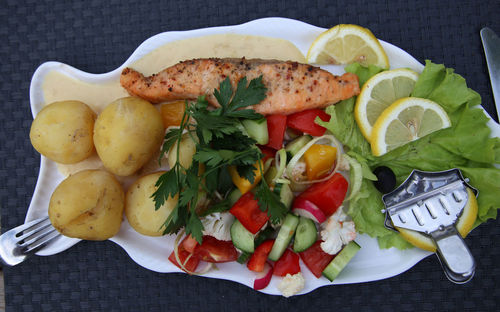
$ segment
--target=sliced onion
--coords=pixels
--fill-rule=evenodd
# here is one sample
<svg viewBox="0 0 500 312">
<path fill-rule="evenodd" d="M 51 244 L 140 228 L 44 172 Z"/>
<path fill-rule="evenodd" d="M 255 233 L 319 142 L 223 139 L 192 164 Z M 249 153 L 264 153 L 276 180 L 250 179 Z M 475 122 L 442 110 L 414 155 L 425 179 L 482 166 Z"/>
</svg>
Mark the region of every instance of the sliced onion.
<svg viewBox="0 0 500 312">
<path fill-rule="evenodd" d="M 224 198 L 216 189 L 213 193 L 221 202 Z"/>
<path fill-rule="evenodd" d="M 216 263 L 204 262 L 206 264 L 205 268 L 204 268 L 198 272 L 193 273 L 192 275 L 202 275 L 209 272 L 209 271 L 214 270 L 218 270 L 217 266 L 214 264 Z"/>
<path fill-rule="evenodd" d="M 283 148 L 276 153 L 275 162 L 275 164 L 278 169 L 276 176 L 271 180 L 275 183 L 276 183 L 278 179 L 282 178 L 283 174 L 285 171 L 286 167 L 287 157 L 286 150 Z"/>
<path fill-rule="evenodd" d="M 207 264 L 204 269 L 198 272 L 191 271 L 186 268 L 185 266 L 192 256 L 192 254 L 189 255 L 184 262 L 181 262 L 180 259 L 178 252 L 179 243 L 183 237 L 186 231 L 182 230 L 177 236 L 174 242 L 174 252 L 175 258 L 177 262 L 183 271 L 190 275 L 201 275 L 206 273 L 213 269 L 217 269 L 218 268 L 214 265 L 216 264 L 206 262 Z"/>
<path fill-rule="evenodd" d="M 286 184 L 290 184 L 291 182 L 291 181 L 285 178 L 279 178 L 274 181 L 277 183 Z"/>
<path fill-rule="evenodd" d="M 267 172 L 267 171 L 271 166 L 273 159 L 274 158 L 270 158 L 268 159 L 267 159 L 264 165 L 263 171 L 265 172 L 263 173 Z"/>
<path fill-rule="evenodd" d="M 304 199 L 298 196 L 293 203 L 293 207 L 292 212 L 297 215 L 307 218 L 311 219 L 316 222 L 321 224 L 327 219 L 325 215 L 322 210 L 309 200 Z"/>
<path fill-rule="evenodd" d="M 259 290 L 263 289 L 268 286 L 270 282 L 272 277 L 273 269 L 272 265 L 268 262 L 266 262 L 264 266 L 264 267 L 263 271 L 256 274 L 256 278 L 255 278 L 253 287 L 255 290 Z"/>
<path fill-rule="evenodd" d="M 184 265 L 190 259 L 191 255 L 188 257 L 187 258 L 186 262 L 183 263 L 180 259 L 178 251 L 179 244 L 181 240 L 181 239 L 184 235 L 185 231 L 183 229 L 177 236 L 174 242 L 174 255 L 177 262 L 183 271 L 189 274 L 193 274 L 195 273 L 187 269 Z"/>
<path fill-rule="evenodd" d="M 312 184 L 325 181 L 331 178 L 337 171 L 339 165 L 339 161 L 341 156 L 341 145 L 339 141 L 332 135 L 322 135 L 324 136 L 314 138 L 310 141 L 298 151 L 296 155 L 293 156 L 286 168 L 286 172 L 288 176 L 292 179 L 292 173 L 293 169 L 303 155 L 312 145 L 321 140 L 326 140 L 330 141 L 330 145 L 336 148 L 337 155 L 337 159 L 332 169 L 329 174 L 325 177 L 320 179 L 309 181 L 293 181 L 294 183 L 301 184 Z"/>
</svg>

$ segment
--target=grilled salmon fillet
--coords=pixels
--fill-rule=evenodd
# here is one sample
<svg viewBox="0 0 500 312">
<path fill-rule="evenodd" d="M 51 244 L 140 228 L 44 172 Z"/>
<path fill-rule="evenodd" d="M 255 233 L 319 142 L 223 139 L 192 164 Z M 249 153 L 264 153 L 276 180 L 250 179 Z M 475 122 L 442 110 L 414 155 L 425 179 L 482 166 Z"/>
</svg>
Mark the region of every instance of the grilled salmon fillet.
<svg viewBox="0 0 500 312">
<path fill-rule="evenodd" d="M 312 108 L 321 108 L 359 94 L 360 90 L 357 75 L 350 73 L 346 73 L 341 76 L 336 76 L 317 67 L 290 61 L 286 62 L 271 60 L 249 59 L 222 59 L 211 58 L 187 60 L 167 68 L 157 74 L 147 77 L 131 68 L 126 68 L 122 71 L 120 83 L 131 95 L 140 97 L 154 103 L 183 99 L 194 99 L 204 94 L 211 105 L 219 106 L 212 92 L 228 76 L 234 88 L 240 79 L 246 76 L 249 81 L 262 75 L 262 80 L 267 89 L 266 98 L 261 102 L 253 107 L 255 111 L 264 115 L 275 114 L 289 114 Z"/>
</svg>

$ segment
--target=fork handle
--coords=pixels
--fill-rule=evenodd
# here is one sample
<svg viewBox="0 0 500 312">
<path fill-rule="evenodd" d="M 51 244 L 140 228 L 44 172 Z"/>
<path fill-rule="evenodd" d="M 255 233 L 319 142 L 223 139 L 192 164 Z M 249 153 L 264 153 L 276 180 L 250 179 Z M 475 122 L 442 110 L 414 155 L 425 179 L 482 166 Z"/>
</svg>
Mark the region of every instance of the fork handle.
<svg viewBox="0 0 500 312">
<path fill-rule="evenodd" d="M 473 256 L 463 239 L 454 226 L 449 226 L 431 233 L 431 235 L 437 246 L 437 250 L 436 254 L 448 279 L 454 283 L 461 284 L 468 282 L 473 277 L 475 270 L 475 261 Z"/>
</svg>

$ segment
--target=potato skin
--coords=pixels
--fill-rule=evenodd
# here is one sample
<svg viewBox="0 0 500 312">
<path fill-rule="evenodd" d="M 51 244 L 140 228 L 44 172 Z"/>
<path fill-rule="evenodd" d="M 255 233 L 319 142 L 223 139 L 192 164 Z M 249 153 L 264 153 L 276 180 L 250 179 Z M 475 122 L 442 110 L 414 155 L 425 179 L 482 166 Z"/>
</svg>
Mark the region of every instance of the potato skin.
<svg viewBox="0 0 500 312">
<path fill-rule="evenodd" d="M 179 164 L 185 168 L 189 168 L 192 163 L 194 154 L 196 153 L 196 143 L 190 135 L 186 133 L 187 134 L 183 134 L 179 146 Z M 168 155 L 168 163 L 170 168 L 173 168 L 177 160 L 177 150 L 178 142 L 175 142 L 170 149 Z"/>
<path fill-rule="evenodd" d="M 129 188 L 126 194 L 125 205 L 125 214 L 130 225 L 138 232 L 144 235 L 151 236 L 159 236 L 163 235 L 164 223 L 178 202 L 178 196 L 173 197 L 169 197 L 167 201 L 157 210 L 155 210 L 155 204 L 151 196 L 157 189 L 155 184 L 160 176 L 166 172 L 162 171 L 149 174 L 137 179 Z"/>
<path fill-rule="evenodd" d="M 78 101 L 63 101 L 52 103 L 44 107 L 36 116 L 31 126 L 30 133 L 30 139 L 33 146 L 39 153 L 56 162 L 63 164 L 73 164 L 82 161 L 91 155 L 94 151 L 93 134 L 94 123 L 96 115 L 89 106 L 82 102 Z"/>
<path fill-rule="evenodd" d="M 134 97 L 125 97 L 117 100 L 108 105 L 101 113 L 96 120 L 94 128 L 94 143 L 98 154 L 103 163 L 104 167 L 109 171 L 120 176 L 128 176 L 134 173 L 144 165 L 160 147 L 164 136 L 164 130 L 161 115 L 153 105 L 142 99 Z"/>
<path fill-rule="evenodd" d="M 49 204 L 49 217 L 54 227 L 65 236 L 89 240 L 105 240 L 112 237 L 119 231 L 122 221 L 124 205 L 124 192 L 121 185 L 112 174 L 103 170 L 84 170 L 70 176 L 61 182 L 52 194 Z"/>
</svg>

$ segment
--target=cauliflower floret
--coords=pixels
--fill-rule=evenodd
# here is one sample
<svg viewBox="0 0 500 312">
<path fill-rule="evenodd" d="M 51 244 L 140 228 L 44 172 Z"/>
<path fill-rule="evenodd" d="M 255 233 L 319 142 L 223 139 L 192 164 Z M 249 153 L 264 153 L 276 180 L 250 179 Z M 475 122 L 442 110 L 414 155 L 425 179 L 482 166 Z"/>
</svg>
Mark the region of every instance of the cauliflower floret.
<svg viewBox="0 0 500 312">
<path fill-rule="evenodd" d="M 227 241 L 231 241 L 230 228 L 234 220 L 234 216 L 228 212 L 221 212 L 223 213 L 217 212 L 219 213 L 214 213 L 204 217 L 201 221 L 204 227 L 203 235 L 207 235 L 212 236 L 219 240 Z"/>
<path fill-rule="evenodd" d="M 301 272 L 299 272 L 293 275 L 289 274 L 288 274 L 284 277 L 282 281 L 279 283 L 277 287 L 283 295 L 283 296 L 288 297 L 292 296 L 300 292 L 305 286 L 305 280 Z"/>
<path fill-rule="evenodd" d="M 341 227 L 340 223 L 334 220 L 331 216 L 327 221 L 323 223 L 321 227 L 322 229 L 320 233 L 322 241 L 320 245 L 322 250 L 327 253 L 333 255 L 337 253 L 341 250 L 342 245 L 342 241 L 340 237 L 340 233 Z"/>
<path fill-rule="evenodd" d="M 332 255 L 336 254 L 341 250 L 342 246 L 348 243 L 356 238 L 355 225 L 353 221 L 347 221 L 347 215 L 343 211 L 342 207 L 339 207 L 336 213 L 331 216 L 328 220 L 321 225 L 321 230 L 320 234 L 323 241 L 320 245 L 322 250 L 327 253 Z"/>
<path fill-rule="evenodd" d="M 347 220 L 348 217 L 347 214 L 344 213 L 343 206 L 340 206 L 337 210 L 331 217 L 335 220 L 339 222 L 343 222 L 343 221 Z"/>
</svg>

